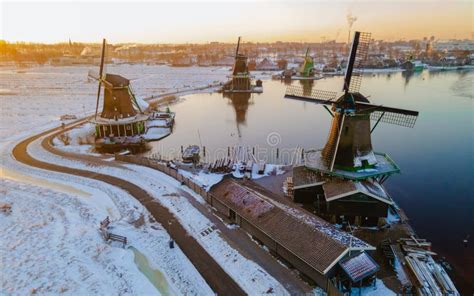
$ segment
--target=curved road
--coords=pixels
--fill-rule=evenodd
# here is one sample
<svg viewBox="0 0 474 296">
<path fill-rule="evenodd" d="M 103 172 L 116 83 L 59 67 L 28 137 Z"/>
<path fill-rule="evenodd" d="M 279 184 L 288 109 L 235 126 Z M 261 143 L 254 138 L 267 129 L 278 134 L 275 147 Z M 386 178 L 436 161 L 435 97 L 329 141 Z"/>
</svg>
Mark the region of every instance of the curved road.
<svg viewBox="0 0 474 296">
<path fill-rule="evenodd" d="M 102 162 L 107 165 L 111 166 L 111 163 L 95 159 L 94 161 L 88 156 L 58 151 L 49 145 L 52 138 L 57 134 L 65 131 L 85 122 L 87 118 L 79 120 L 67 125 L 67 128 L 57 127 L 26 139 L 15 146 L 12 152 L 14 158 L 18 161 L 27 165 L 51 171 L 74 175 L 101 181 L 123 189 L 139 201 L 150 213 L 166 230 L 210 286 L 213 291 L 220 295 L 246 295 L 242 289 L 221 267 L 205 250 L 194 238 L 190 236 L 174 216 L 168 209 L 159 204 L 155 199 L 144 190 L 138 186 L 128 181 L 116 177 L 85 170 L 62 166 L 38 160 L 29 155 L 27 149 L 30 144 L 42 137 L 48 135 L 41 143 L 43 147 L 50 152 L 65 157 L 78 159 L 82 161 L 89 161 L 95 164 Z"/>
</svg>

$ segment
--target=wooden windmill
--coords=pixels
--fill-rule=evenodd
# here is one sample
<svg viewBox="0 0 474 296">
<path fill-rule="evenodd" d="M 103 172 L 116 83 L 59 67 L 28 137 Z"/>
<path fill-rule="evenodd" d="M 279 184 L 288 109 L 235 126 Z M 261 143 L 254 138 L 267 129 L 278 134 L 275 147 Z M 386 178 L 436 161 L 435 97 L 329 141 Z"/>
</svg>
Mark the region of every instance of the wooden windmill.
<svg viewBox="0 0 474 296">
<path fill-rule="evenodd" d="M 239 53 L 241 38 L 242 37 L 238 37 L 238 40 L 235 53 L 234 59 L 235 59 L 232 71 L 232 79 L 230 82 L 230 90 L 238 92 L 241 91 L 251 91 L 251 85 L 250 76 L 248 68 L 248 57 L 243 54 Z"/>
<path fill-rule="evenodd" d="M 393 160 L 386 154 L 374 152 L 371 140 L 371 133 L 380 122 L 384 122 L 413 128 L 418 115 L 416 111 L 371 104 L 367 98 L 359 92 L 362 75 L 361 67 L 367 56 L 370 39 L 370 34 L 366 33 L 355 32 L 354 39 L 350 53 L 342 90 L 342 95 L 338 96 L 337 92 L 318 90 L 313 89 L 309 92 L 297 86 L 288 86 L 285 97 L 319 104 L 323 105 L 332 116 L 332 122 L 327 142 L 323 149 L 307 151 L 304 155 L 304 165 L 293 168 L 293 200 L 297 202 L 310 202 L 316 206 L 316 212 L 322 217 L 333 223 L 341 223 L 350 221 L 356 225 L 377 226 L 383 225 L 388 213 L 388 208 L 393 205 L 393 201 L 383 186 L 383 182 L 392 174 L 401 172 Z M 371 128 L 371 120 L 376 122 Z"/>
<path fill-rule="evenodd" d="M 122 142 L 126 142 L 130 143 L 133 137 L 139 136 L 145 133 L 145 122 L 149 117 L 144 115 L 131 89 L 129 80 L 119 75 L 104 73 L 104 69 L 106 48 L 106 40 L 103 39 L 101 59 L 98 80 L 98 88 L 96 106 L 96 110 L 93 122 L 96 126 L 96 138 L 101 139 L 108 139 L 113 144 L 117 144 Z M 101 95 L 102 86 L 104 89 L 102 112 L 99 113 L 99 102 Z"/>
<path fill-rule="evenodd" d="M 299 75 L 303 77 L 307 77 L 314 76 L 314 62 L 312 57 L 310 56 L 309 55 L 309 48 L 307 48 L 302 65 L 300 67 L 299 71 Z"/>
<path fill-rule="evenodd" d="M 323 105 L 331 114 L 333 118 L 327 142 L 323 149 L 316 152 L 312 155 L 307 155 L 306 166 L 329 174 L 334 173 L 348 178 L 359 179 L 376 175 L 383 175 L 399 171 L 395 164 L 389 159 L 383 155 L 377 154 L 372 150 L 371 134 L 379 122 L 384 122 L 413 128 L 418 115 L 417 111 L 408 110 L 371 104 L 367 98 L 359 92 L 362 76 L 362 71 L 361 67 L 367 56 L 370 40 L 370 33 L 355 32 L 354 38 L 345 75 L 343 87 L 343 94 L 337 99 L 337 92 L 318 90 L 313 90 L 309 93 L 296 86 L 288 86 L 285 97 Z M 355 172 L 364 170 L 374 173 L 357 175 Z M 376 120 L 375 124 L 371 129 L 370 120 Z M 343 172 L 352 172 L 347 174 Z M 330 110 L 327 106 L 331 106 Z"/>
</svg>

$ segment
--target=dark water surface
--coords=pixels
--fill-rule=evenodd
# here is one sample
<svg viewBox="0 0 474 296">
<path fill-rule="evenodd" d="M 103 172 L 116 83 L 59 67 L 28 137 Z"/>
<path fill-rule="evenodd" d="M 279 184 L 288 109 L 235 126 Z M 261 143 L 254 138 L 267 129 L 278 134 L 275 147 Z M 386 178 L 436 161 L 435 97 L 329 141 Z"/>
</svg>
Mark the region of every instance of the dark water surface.
<svg viewBox="0 0 474 296">
<path fill-rule="evenodd" d="M 368 75 L 363 78 L 361 91 L 372 103 L 421 111 L 414 129 L 381 123 L 371 135 L 375 151 L 388 153 L 402 169 L 402 174 L 393 176 L 385 183 L 393 198 L 406 212 L 419 236 L 426 238 L 433 242 L 435 251 L 446 257 L 461 276 L 459 283 L 470 293 L 474 279 L 474 185 L 473 154 L 474 133 L 473 116 L 474 72 L 450 72 L 430 73 L 426 72 L 411 76 L 400 73 Z M 306 149 L 322 147 L 326 141 L 331 117 L 322 106 L 283 98 L 286 86 L 278 81 L 264 81 L 264 93 L 228 98 L 220 94 L 191 94 L 171 108 L 177 113 L 173 135 L 159 142 L 153 143 L 152 153 L 160 153 L 169 157 L 172 150 L 177 157 L 180 145 L 199 144 L 206 146 L 208 158 L 222 156 L 227 153 L 227 147 L 238 144 L 258 148 L 260 157 L 267 156 L 271 161 L 289 162 L 294 155 L 290 148 L 301 147 Z M 317 81 L 305 87 L 340 91 L 342 84 L 341 76 Z M 469 235 L 470 241 L 467 247 L 461 242 Z M 279 158 L 274 154 L 277 146 L 280 150 Z"/>
</svg>

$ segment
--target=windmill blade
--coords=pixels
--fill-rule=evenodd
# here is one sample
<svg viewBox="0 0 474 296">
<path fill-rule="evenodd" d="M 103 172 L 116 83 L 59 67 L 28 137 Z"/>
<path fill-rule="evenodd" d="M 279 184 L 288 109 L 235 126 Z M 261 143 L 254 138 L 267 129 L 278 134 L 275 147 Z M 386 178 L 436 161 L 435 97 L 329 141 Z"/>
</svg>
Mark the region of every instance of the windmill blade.
<svg viewBox="0 0 474 296">
<path fill-rule="evenodd" d="M 291 85 L 287 87 L 285 94 L 285 98 L 295 99 L 319 104 L 332 105 L 333 101 L 337 97 L 337 92 L 328 91 L 315 89 L 311 89 L 310 91 L 305 90 L 302 86 Z"/>
<path fill-rule="evenodd" d="M 241 38 L 239 35 L 238 39 L 238 43 L 237 44 L 235 56 L 237 56 L 239 52 Z"/>
<path fill-rule="evenodd" d="M 99 74 L 99 80 L 97 97 L 96 106 L 95 119 L 97 119 L 97 118 L 99 103 L 101 89 L 101 85 L 103 73 L 104 64 L 105 54 L 106 40 L 104 37 L 102 47 L 101 60 Z"/>
<path fill-rule="evenodd" d="M 348 92 L 359 92 L 360 87 L 362 78 L 363 71 L 362 67 L 367 58 L 369 47 L 371 34 L 369 33 L 360 32 L 356 31 L 354 35 L 354 39 L 352 44 L 346 71 L 343 88 L 343 91 Z"/>
<path fill-rule="evenodd" d="M 329 171 L 333 171 L 339 145 L 342 129 L 345 119 L 345 113 L 338 115 L 333 117 L 332 124 L 331 122 L 331 127 L 327 142 L 323 150 L 321 155 Z"/>
<path fill-rule="evenodd" d="M 413 128 L 420 112 L 411 110 L 370 104 L 367 103 L 357 102 L 355 107 L 361 112 L 370 112 L 370 119 L 377 122 L 373 129 L 380 122 Z"/>
</svg>

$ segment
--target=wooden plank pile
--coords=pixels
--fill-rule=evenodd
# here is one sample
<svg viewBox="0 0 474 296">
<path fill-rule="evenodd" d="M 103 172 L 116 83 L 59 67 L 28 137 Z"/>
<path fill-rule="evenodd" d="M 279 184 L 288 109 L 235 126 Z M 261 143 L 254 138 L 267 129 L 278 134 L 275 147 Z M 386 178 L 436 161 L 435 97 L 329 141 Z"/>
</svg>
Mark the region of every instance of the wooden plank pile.
<svg viewBox="0 0 474 296">
<path fill-rule="evenodd" d="M 114 234 L 108 231 L 110 223 L 110 220 L 108 216 L 104 219 L 104 220 L 100 222 L 100 230 L 103 237 L 105 241 L 110 241 L 108 240 L 116 241 L 122 243 L 123 247 L 125 247 L 127 243 L 127 238 L 124 236 Z"/>
<path fill-rule="evenodd" d="M 442 266 L 434 261 L 432 257 L 435 253 L 431 251 L 431 243 L 423 239 L 416 238 L 412 236 L 409 238 L 404 238 L 399 240 L 400 245 L 405 254 L 405 259 L 409 270 L 414 277 L 418 294 L 423 295 L 460 295 L 450 278 Z"/>
</svg>

